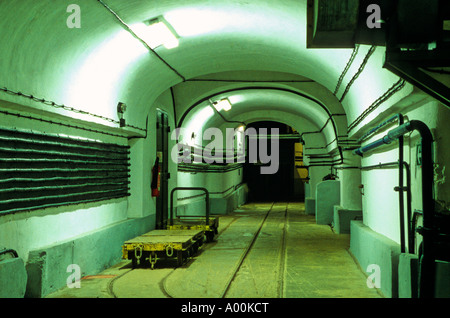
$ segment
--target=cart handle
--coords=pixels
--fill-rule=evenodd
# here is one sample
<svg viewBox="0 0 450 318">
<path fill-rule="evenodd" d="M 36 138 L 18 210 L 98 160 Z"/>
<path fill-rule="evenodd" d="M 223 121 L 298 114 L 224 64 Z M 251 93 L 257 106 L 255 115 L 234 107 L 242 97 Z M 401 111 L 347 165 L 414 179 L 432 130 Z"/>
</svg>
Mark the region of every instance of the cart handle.
<svg viewBox="0 0 450 318">
<path fill-rule="evenodd" d="M 13 254 L 11 255 L 15 258 L 18 258 L 18 254 L 15 250 L 11 249 L 2 249 L 4 250 L 0 250 L 0 255 L 5 254 Z"/>
<path fill-rule="evenodd" d="M 200 190 L 204 192 L 205 192 L 206 196 L 206 225 L 209 225 L 209 216 L 210 212 L 209 197 L 209 193 L 207 189 L 203 187 L 176 187 L 171 190 L 170 199 L 170 225 L 173 225 L 173 196 L 176 190 Z"/>
</svg>

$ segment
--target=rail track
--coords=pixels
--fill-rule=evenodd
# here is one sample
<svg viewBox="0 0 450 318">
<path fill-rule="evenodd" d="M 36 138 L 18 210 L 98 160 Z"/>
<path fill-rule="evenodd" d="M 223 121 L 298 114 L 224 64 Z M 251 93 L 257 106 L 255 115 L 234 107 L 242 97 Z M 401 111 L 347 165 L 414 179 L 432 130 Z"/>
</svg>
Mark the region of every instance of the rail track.
<svg viewBox="0 0 450 318">
<path fill-rule="evenodd" d="M 273 232 L 276 230 L 276 234 L 279 242 L 275 252 L 271 252 L 276 254 L 276 260 L 272 260 L 277 268 L 272 269 L 279 274 L 275 282 L 271 282 L 272 285 L 277 284 L 276 290 L 276 295 L 272 294 L 272 297 L 283 298 L 283 287 L 285 260 L 285 241 L 287 226 L 287 213 L 288 203 L 273 203 L 268 206 L 269 208 L 262 218 L 252 236 L 242 251 L 238 261 L 235 264 L 232 272 L 227 274 L 227 281 L 220 292 L 217 293 L 217 298 L 235 297 L 229 294 L 235 283 L 239 284 L 240 277 L 245 274 L 243 269 L 249 260 L 249 257 L 255 249 L 255 253 L 261 253 L 260 249 L 264 242 L 260 242 L 259 247 L 255 248 L 259 239 L 265 235 L 272 235 L 264 232 L 266 228 L 271 226 Z M 168 298 L 176 298 L 167 287 L 167 281 L 175 274 L 182 269 L 186 270 L 195 259 L 191 258 L 184 264 L 170 270 L 158 283 L 161 293 Z M 215 242 L 203 244 L 201 248 L 200 254 L 207 251 L 220 242 L 220 237 L 230 229 L 241 216 L 236 216 L 224 227 L 219 229 Z M 118 280 L 123 278 L 136 268 L 130 268 L 125 272 L 117 276 L 110 281 L 108 285 L 108 292 L 111 297 L 118 298 L 114 290 L 114 285 Z M 247 279 L 259 279 L 254 276 Z M 249 210 L 247 216 L 253 214 Z M 236 240 L 241 239 L 236 236 Z M 202 255 L 197 256 L 201 259 Z M 208 289 L 208 286 L 203 287 Z"/>
</svg>

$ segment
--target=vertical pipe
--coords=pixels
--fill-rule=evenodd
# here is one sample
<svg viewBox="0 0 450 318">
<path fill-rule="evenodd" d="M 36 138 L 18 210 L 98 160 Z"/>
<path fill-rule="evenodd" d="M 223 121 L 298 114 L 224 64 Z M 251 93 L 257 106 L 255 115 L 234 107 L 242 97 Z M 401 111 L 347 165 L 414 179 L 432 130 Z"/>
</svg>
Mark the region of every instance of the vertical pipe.
<svg viewBox="0 0 450 318">
<path fill-rule="evenodd" d="M 174 193 L 176 190 L 176 188 L 174 188 L 171 190 L 170 197 L 170 207 L 169 224 L 171 226 L 173 226 L 173 199 Z"/>
<path fill-rule="evenodd" d="M 209 196 L 209 192 L 205 189 L 204 190 L 206 197 L 205 199 L 206 203 L 206 212 L 205 210 L 206 216 L 205 220 L 206 222 L 206 226 L 209 227 L 210 210 Z"/>
<path fill-rule="evenodd" d="M 407 229 L 408 233 L 407 232 L 408 242 L 408 251 L 411 255 L 415 253 L 414 246 L 414 233 L 415 229 L 412 225 L 412 217 L 411 196 L 411 173 L 409 164 L 406 162 L 401 163 L 406 171 L 406 183 L 407 199 L 407 221 L 408 219 L 407 225 L 408 225 Z"/>
<path fill-rule="evenodd" d="M 435 241 L 436 237 L 435 228 L 435 217 L 433 191 L 433 175 L 432 146 L 433 138 L 430 130 L 425 123 L 417 120 L 412 120 L 407 123 L 400 126 L 388 132 L 386 136 L 364 147 L 360 147 L 354 151 L 354 154 L 363 155 L 363 153 L 380 146 L 384 144 L 388 144 L 408 132 L 416 130 L 421 134 L 422 154 L 422 164 L 421 168 L 422 174 L 422 184 L 423 226 L 419 233 L 423 236 L 422 246 L 422 255 L 419 261 L 420 268 L 419 273 L 419 298 L 425 298 L 434 297 L 435 291 L 435 281 L 436 277 L 435 272 Z"/>
<path fill-rule="evenodd" d="M 418 130 L 421 136 L 422 150 L 422 194 L 423 216 L 423 229 L 422 234 L 423 238 L 422 245 L 422 256 L 420 260 L 419 287 L 419 298 L 425 298 L 434 297 L 435 289 L 435 253 L 434 249 L 435 235 L 435 216 L 433 194 L 433 175 L 432 150 L 432 143 L 433 139 L 430 129 L 422 122 L 413 120 L 409 122 L 411 130 Z"/>
<path fill-rule="evenodd" d="M 398 183 L 399 191 L 398 189 L 399 197 L 399 207 L 400 229 L 400 237 L 401 253 L 405 253 L 405 227 L 404 220 L 405 222 L 404 211 L 404 196 L 403 181 L 404 175 L 403 177 L 404 147 L 404 138 L 402 134 L 399 138 L 399 159 L 398 172 L 399 172 L 398 179 Z M 403 125 L 404 121 L 403 116 L 404 115 L 398 114 L 398 126 Z"/>
</svg>

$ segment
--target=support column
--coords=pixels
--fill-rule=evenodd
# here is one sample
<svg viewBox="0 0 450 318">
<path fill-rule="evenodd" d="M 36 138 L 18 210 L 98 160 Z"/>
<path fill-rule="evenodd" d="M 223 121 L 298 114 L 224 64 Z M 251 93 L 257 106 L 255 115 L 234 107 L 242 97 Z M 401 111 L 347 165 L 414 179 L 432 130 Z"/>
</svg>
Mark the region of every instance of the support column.
<svg viewBox="0 0 450 318">
<path fill-rule="evenodd" d="M 361 183 L 361 170 L 358 168 L 361 164 L 361 158 L 353 155 L 350 151 L 343 151 L 344 161 L 345 164 L 337 170 L 338 181 L 340 179 L 340 203 L 334 206 L 333 223 L 334 228 L 337 233 L 350 233 L 350 221 L 356 219 L 362 219 L 362 195 L 359 186 Z"/>
<path fill-rule="evenodd" d="M 338 177 L 341 182 L 341 190 L 340 192 L 341 196 L 340 205 L 343 209 L 350 210 L 361 210 L 362 206 L 362 201 L 361 192 L 359 187 L 361 183 L 361 169 L 353 167 L 360 167 L 361 163 L 361 158 L 352 154 L 351 151 L 343 151 L 344 161 L 343 169 L 338 170 Z"/>
</svg>

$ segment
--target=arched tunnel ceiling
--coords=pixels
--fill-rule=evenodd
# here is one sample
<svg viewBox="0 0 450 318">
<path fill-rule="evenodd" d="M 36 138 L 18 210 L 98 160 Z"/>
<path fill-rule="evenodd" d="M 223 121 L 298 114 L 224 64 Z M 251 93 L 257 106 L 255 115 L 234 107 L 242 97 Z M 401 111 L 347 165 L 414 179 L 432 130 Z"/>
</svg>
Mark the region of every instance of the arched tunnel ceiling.
<svg viewBox="0 0 450 318">
<path fill-rule="evenodd" d="M 213 73 L 185 81 L 172 87 L 172 91 L 177 109 L 177 118 L 178 123 L 184 115 L 191 107 L 204 99 L 209 98 L 214 95 L 225 94 L 232 91 L 247 89 L 258 89 L 265 90 L 272 89 L 273 92 L 280 91 L 292 92 L 315 101 L 328 110 L 330 114 L 346 114 L 341 104 L 338 100 L 328 89 L 316 82 L 304 77 L 290 73 L 242 70 L 238 72 L 229 72 Z"/>
<path fill-rule="evenodd" d="M 252 88 L 248 89 L 238 89 L 213 96 L 196 105 L 180 120 L 180 127 L 185 129 L 185 136 L 189 137 L 193 131 L 197 137 L 203 131 L 211 127 L 225 128 L 227 127 L 236 128 L 241 125 L 245 126 L 254 121 L 269 120 L 277 121 L 289 125 L 295 129 L 300 133 L 320 131 L 323 128 L 322 134 L 326 143 L 330 145 L 330 149 L 337 144 L 331 144 L 336 137 L 337 130 L 335 124 L 330 118 L 329 114 L 326 108 L 319 104 L 314 100 L 290 91 L 270 88 L 263 89 L 259 88 Z M 211 105 L 210 101 L 217 101 L 224 98 L 228 98 L 232 105 L 231 109 L 227 111 L 221 110 L 219 116 Z M 316 144 L 313 146 L 324 146 L 325 144 Z"/>
<path fill-rule="evenodd" d="M 129 33 L 114 15 L 103 6 L 100 1 L 84 0 L 76 1 L 81 10 L 81 29 L 67 28 L 68 3 L 49 0 L 6 0 L 1 2 L 0 41 L 5 44 L 0 53 L 0 86 L 18 92 L 22 92 L 109 118 L 117 118 L 116 107 L 119 101 L 128 104 L 127 122 L 137 126 L 145 126 L 145 118 L 154 101 L 168 89 L 187 80 L 213 73 L 247 70 L 251 71 L 280 72 L 301 76 L 332 92 L 352 52 L 348 49 L 328 50 L 306 50 L 306 0 L 252 1 L 233 0 L 227 1 L 203 1 L 103 0 L 130 27 L 149 19 L 162 15 L 175 29 L 180 36 L 180 45 L 170 51 L 161 46 L 154 50 L 166 63 Z M 398 77 L 381 68 L 382 49 L 378 47 L 363 76 L 370 81 L 358 81 L 342 104 L 350 122 L 397 81 Z M 48 106 L 24 99 L 20 96 L 1 93 L 0 98 L 12 102 L 48 110 Z M 60 109 L 55 111 L 74 117 L 82 115 Z M 307 93 L 315 95 L 317 86 L 312 85 Z M 355 60 L 355 68 L 364 55 Z"/>
</svg>

